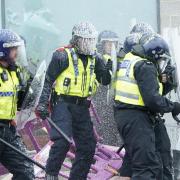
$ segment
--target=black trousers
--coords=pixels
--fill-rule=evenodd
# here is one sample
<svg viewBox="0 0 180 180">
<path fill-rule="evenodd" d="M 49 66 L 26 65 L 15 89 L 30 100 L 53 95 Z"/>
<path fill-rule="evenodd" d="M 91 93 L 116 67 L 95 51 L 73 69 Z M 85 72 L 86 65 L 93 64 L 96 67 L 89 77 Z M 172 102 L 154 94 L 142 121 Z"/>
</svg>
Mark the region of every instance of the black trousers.
<svg viewBox="0 0 180 180">
<path fill-rule="evenodd" d="M 174 174 L 174 180 L 179 180 L 180 178 L 180 151 L 178 150 L 173 150 L 173 160 Z"/>
<path fill-rule="evenodd" d="M 160 173 L 158 178 L 156 179 L 168 180 L 173 180 L 173 169 L 172 162 L 173 162 L 171 154 L 171 145 L 169 137 L 165 126 L 163 121 L 158 121 L 154 126 L 155 140 L 156 150 L 159 154 L 163 168 L 163 169 Z M 131 159 L 129 157 L 128 153 L 126 153 L 123 166 L 121 169 L 121 175 L 124 176 L 131 177 L 132 175 Z"/>
<path fill-rule="evenodd" d="M 147 113 L 139 110 L 124 110 L 115 110 L 115 119 L 117 123 L 119 131 L 124 141 L 126 153 L 123 164 L 121 170 L 121 176 L 131 177 L 131 180 L 162 180 L 162 175 L 163 167 L 160 155 L 156 148 L 156 145 L 154 128 L 149 118 Z"/>
<path fill-rule="evenodd" d="M 10 148 L 1 143 L 0 144 L 0 163 L 2 163 L 9 171 L 9 172 L 13 174 L 13 176 L 12 180 L 33 180 L 34 178 L 34 173 L 33 164 L 28 161 L 23 157 L 15 152 Z M 15 147 L 21 151 L 25 153 L 26 151 L 25 147 L 20 138 L 17 134 L 14 126 L 8 127 L 0 126 L 0 137 Z"/>
<path fill-rule="evenodd" d="M 163 176 L 162 180 L 173 180 L 173 162 L 171 154 L 171 145 L 169 137 L 165 126 L 163 122 L 162 121 L 160 122 L 155 124 L 154 130 L 155 132 L 156 145 L 156 149 L 159 153 L 162 161 L 163 169 L 163 173 L 162 171 Z"/>
<path fill-rule="evenodd" d="M 93 125 L 91 121 L 89 112 L 88 107 L 82 105 L 78 105 L 64 102 L 65 101 L 61 100 L 53 107 L 52 115 L 52 119 L 69 137 L 73 137 L 76 147 L 76 151 L 75 158 L 70 174 L 70 180 L 86 180 L 93 158 L 95 152 L 96 142 L 93 131 Z M 51 128 L 51 139 L 54 143 L 51 148 L 48 159 L 46 167 L 46 173 L 55 176 L 57 176 L 64 160 L 69 149 L 70 145 L 63 137 L 58 134 L 54 128 Z"/>
</svg>

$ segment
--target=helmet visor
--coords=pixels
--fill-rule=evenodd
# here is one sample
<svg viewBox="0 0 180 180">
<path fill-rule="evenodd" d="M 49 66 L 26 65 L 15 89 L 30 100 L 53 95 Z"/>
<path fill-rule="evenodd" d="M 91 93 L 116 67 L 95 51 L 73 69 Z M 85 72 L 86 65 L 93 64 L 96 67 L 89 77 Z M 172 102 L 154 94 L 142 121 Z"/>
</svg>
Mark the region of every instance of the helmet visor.
<svg viewBox="0 0 180 180">
<path fill-rule="evenodd" d="M 26 53 L 24 41 L 22 39 L 21 44 L 22 45 L 18 46 L 18 49 L 16 61 L 19 66 L 23 67 L 27 67 L 28 65 L 28 63 Z"/>
<path fill-rule="evenodd" d="M 111 55 L 112 49 L 114 46 L 117 52 L 118 48 L 118 41 L 109 41 L 107 40 L 102 42 L 103 46 L 103 54 L 106 54 Z"/>
<path fill-rule="evenodd" d="M 169 62 L 171 57 L 165 54 L 164 54 L 159 57 L 161 57 L 158 61 L 158 66 L 161 73 L 163 73 L 167 66 Z"/>
<path fill-rule="evenodd" d="M 80 54 L 89 55 L 93 55 L 95 53 L 96 43 L 96 38 L 86 38 L 78 37 L 77 42 L 77 49 Z"/>
</svg>

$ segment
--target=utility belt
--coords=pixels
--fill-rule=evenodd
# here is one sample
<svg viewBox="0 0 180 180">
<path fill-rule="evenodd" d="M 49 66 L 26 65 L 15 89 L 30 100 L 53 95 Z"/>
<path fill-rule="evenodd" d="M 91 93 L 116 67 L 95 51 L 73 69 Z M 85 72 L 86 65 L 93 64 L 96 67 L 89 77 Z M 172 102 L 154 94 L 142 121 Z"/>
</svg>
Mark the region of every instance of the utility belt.
<svg viewBox="0 0 180 180">
<path fill-rule="evenodd" d="M 0 119 L 0 127 L 8 127 L 15 126 L 14 121 L 12 120 L 8 120 L 6 119 L 2 120 L 4 119 Z"/>
<path fill-rule="evenodd" d="M 149 118 L 151 122 L 152 123 L 154 124 L 152 125 L 162 124 L 160 123 L 165 123 L 165 121 L 160 114 L 156 113 L 158 114 L 154 114 L 150 112 L 148 112 Z"/>
<path fill-rule="evenodd" d="M 72 104 L 83 106 L 88 107 L 89 109 L 91 102 L 91 101 L 86 98 L 88 97 L 83 97 L 71 96 L 60 94 L 62 95 L 58 95 L 55 93 L 54 92 L 53 99 L 51 102 L 53 106 L 59 102 L 62 101 Z"/>
</svg>

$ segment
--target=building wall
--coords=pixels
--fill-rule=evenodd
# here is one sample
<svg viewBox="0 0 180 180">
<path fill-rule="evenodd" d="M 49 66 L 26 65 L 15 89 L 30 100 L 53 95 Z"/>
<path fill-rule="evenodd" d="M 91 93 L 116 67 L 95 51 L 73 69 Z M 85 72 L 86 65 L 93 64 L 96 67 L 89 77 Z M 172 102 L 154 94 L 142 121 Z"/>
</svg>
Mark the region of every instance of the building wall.
<svg viewBox="0 0 180 180">
<path fill-rule="evenodd" d="M 180 0 L 161 0 L 160 3 L 161 20 L 161 29 L 165 28 L 166 27 L 180 27 Z"/>
<path fill-rule="evenodd" d="M 178 47 L 180 47 L 180 42 L 176 41 L 177 39 L 175 38 L 180 36 L 180 0 L 160 0 L 160 14 L 161 20 L 160 18 L 161 24 L 161 33 L 168 42 L 169 45 L 172 51 L 172 59 L 175 60 L 178 67 L 180 66 L 178 53 Z M 165 115 L 167 129 L 171 140 L 171 143 L 172 149 L 180 149 L 179 143 L 179 134 L 180 132 L 176 122 L 173 119 L 171 113 Z M 177 101 L 177 97 L 173 92 L 171 95 L 171 100 L 176 101 Z"/>
</svg>

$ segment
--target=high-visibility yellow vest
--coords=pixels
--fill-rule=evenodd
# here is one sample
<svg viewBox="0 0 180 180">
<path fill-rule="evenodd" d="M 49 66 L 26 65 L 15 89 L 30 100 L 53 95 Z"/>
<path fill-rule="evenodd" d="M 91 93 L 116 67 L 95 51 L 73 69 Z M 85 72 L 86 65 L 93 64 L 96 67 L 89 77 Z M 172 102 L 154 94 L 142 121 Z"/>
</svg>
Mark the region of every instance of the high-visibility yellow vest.
<svg viewBox="0 0 180 180">
<path fill-rule="evenodd" d="M 109 55 L 107 54 L 104 54 L 103 57 L 105 63 L 109 62 L 107 61 L 110 60 L 113 58 Z M 122 59 L 123 61 L 123 56 L 122 58 L 118 57 L 117 58 L 117 63 L 120 63 L 121 63 Z M 117 64 L 117 65 L 118 65 L 119 64 Z"/>
<path fill-rule="evenodd" d="M 106 54 L 103 55 L 103 59 L 106 65 L 107 62 L 109 62 L 107 61 L 112 59 L 110 55 Z"/>
<path fill-rule="evenodd" d="M 114 90 L 116 86 L 116 84 L 117 80 L 116 82 L 117 77 L 117 73 L 116 73 L 114 78 L 113 79 L 112 81 L 111 79 L 111 86 Z M 105 63 L 105 65 L 108 61 L 109 60 L 113 59 L 112 58 L 110 55 L 106 54 L 105 54 L 102 56 Z M 118 57 L 117 58 L 117 71 L 120 65 L 123 60 L 123 56 L 122 58 Z"/>
<path fill-rule="evenodd" d="M 97 79 L 96 81 L 96 76 L 94 72 L 95 64 L 95 58 L 88 57 L 88 61 L 86 69 L 85 69 L 82 61 L 77 55 L 74 48 L 65 48 L 64 50 L 67 52 L 69 64 L 68 68 L 61 73 L 56 80 L 55 88 L 55 92 L 59 95 L 61 94 L 65 95 L 83 97 L 88 97 L 92 95 L 96 92 L 98 84 Z"/>
<path fill-rule="evenodd" d="M 19 81 L 17 76 L 16 71 L 9 71 L 6 69 L 2 67 L 0 67 L 0 120 L 11 120 L 15 118 L 17 110 L 17 96 L 19 88 Z M 3 73 L 6 77 L 6 80 L 3 80 Z"/>
<path fill-rule="evenodd" d="M 128 53 L 125 57 L 121 64 L 119 69 L 117 73 L 117 79 L 115 91 L 115 100 L 125 103 L 135 105 L 141 106 L 145 106 L 144 102 L 138 87 L 137 82 L 134 76 L 134 67 L 136 63 L 145 59 L 142 58 L 138 56 L 133 55 L 132 53 Z M 157 77 L 159 84 L 159 92 L 162 96 L 163 87 L 161 82 L 160 84 L 158 77 Z"/>
</svg>

